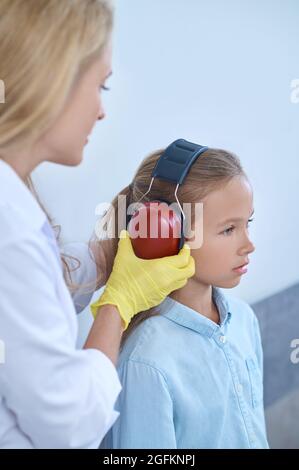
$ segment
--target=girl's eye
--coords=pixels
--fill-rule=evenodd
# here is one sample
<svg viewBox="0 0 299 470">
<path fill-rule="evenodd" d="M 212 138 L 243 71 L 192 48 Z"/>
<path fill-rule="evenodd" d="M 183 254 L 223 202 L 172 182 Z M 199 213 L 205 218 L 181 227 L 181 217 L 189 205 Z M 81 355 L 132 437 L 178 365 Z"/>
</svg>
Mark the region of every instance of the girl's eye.
<svg viewBox="0 0 299 470">
<path fill-rule="evenodd" d="M 230 227 L 222 232 L 224 235 L 230 235 L 233 231 L 235 227 L 233 226 L 231 227 Z"/>
<path fill-rule="evenodd" d="M 232 234 L 235 228 L 236 227 L 232 226 L 222 232 L 222 234 L 226 235 L 227 236 L 231 234 L 231 232 Z M 254 219 L 252 218 L 250 220 L 249 218 L 247 224 L 247 228 L 249 227 L 249 223 L 253 221 Z"/>
</svg>

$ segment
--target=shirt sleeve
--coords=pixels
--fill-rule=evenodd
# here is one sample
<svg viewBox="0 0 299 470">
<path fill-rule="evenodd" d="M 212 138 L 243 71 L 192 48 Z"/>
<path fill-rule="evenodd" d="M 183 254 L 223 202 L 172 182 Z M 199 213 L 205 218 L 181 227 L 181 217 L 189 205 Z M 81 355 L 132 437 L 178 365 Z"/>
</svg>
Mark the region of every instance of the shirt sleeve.
<svg viewBox="0 0 299 470">
<path fill-rule="evenodd" d="M 255 349 L 258 364 L 263 378 L 263 350 L 261 336 L 259 324 L 258 320 L 255 314 L 252 309 L 253 317 L 253 330 Z"/>
<path fill-rule="evenodd" d="M 14 415 L 19 427 L 36 448 L 96 448 L 118 416 L 114 406 L 121 388 L 117 373 L 111 361 L 102 353 L 96 349 L 76 350 L 76 321 L 73 305 L 67 294 L 64 307 L 57 293 L 58 286 L 68 294 L 65 284 L 60 285 L 55 278 L 54 259 L 47 250 L 46 243 L 42 243 L 37 233 L 34 237 L 31 232 L 27 238 L 24 234 L 21 240 L 12 241 L 0 250 L 1 261 L 0 266 L 0 312 L 0 326 L 1 336 L 6 348 L 5 362 L 0 369 L 0 388 L 7 407 Z M 64 283 L 60 270 L 61 277 L 58 281 Z"/>
<path fill-rule="evenodd" d="M 75 242 L 77 243 L 71 243 L 65 244 L 62 248 L 62 253 L 67 255 L 66 260 L 70 270 L 71 281 L 73 285 L 73 289 L 69 289 L 74 303 L 75 309 L 78 314 L 82 312 L 89 304 L 96 289 L 97 269 L 93 254 L 87 243 Z"/>
<path fill-rule="evenodd" d="M 116 406 L 120 412 L 120 416 L 115 424 L 104 440 L 101 448 L 126 449 L 173 449 L 177 448 L 173 417 L 173 403 L 164 377 L 160 371 L 144 363 L 130 360 L 123 364 L 119 370 L 119 373 L 123 388 Z"/>
</svg>

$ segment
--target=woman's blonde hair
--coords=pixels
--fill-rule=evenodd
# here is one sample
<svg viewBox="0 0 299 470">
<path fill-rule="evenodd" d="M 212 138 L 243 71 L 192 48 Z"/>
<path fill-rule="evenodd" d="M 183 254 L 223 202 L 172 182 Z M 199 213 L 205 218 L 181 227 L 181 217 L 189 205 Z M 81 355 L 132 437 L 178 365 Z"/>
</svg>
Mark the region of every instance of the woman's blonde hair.
<svg viewBox="0 0 299 470">
<path fill-rule="evenodd" d="M 113 26 L 113 10 L 110 0 L 0 0 L 0 79 L 4 82 L 5 92 L 5 104 L 0 105 L 0 153 L 2 148 L 16 148 L 29 146 L 39 138 L 53 123 L 61 111 L 76 80 L 93 59 L 99 55 L 107 43 Z"/>
<path fill-rule="evenodd" d="M 113 7 L 110 0 L 0 0 L 0 80 L 4 83 L 5 103 L 0 105 L 0 154 L 2 149 L 9 150 L 29 149 L 53 123 L 63 109 L 73 87 L 84 72 L 93 61 L 100 56 L 110 38 L 113 26 Z M 29 177 L 26 184 L 37 200 L 56 232 L 58 241 L 61 226 L 55 224 L 41 202 Z M 72 285 L 70 268 L 67 260 L 70 256 L 62 255 L 65 279 L 70 289 L 75 290 L 78 286 Z M 81 265 L 78 259 L 76 269 Z"/>
<path fill-rule="evenodd" d="M 193 209 L 195 203 L 203 201 L 206 196 L 213 191 L 225 186 L 234 177 L 247 177 L 241 165 L 239 158 L 234 153 L 219 149 L 209 148 L 193 164 L 183 184 L 178 191 L 178 196 L 181 204 L 191 203 Z M 148 189 L 153 169 L 164 150 L 158 150 L 147 157 L 142 161 L 134 176 L 132 183 L 123 189 L 113 200 L 109 209 L 105 215 L 105 223 L 110 224 L 112 216 L 115 229 L 116 237 L 110 241 L 110 250 L 115 257 L 117 250 L 119 235 L 122 227 L 118 227 L 118 197 L 121 195 L 126 196 L 126 207 L 139 201 L 141 197 Z M 175 188 L 175 184 L 165 181 L 156 179 L 149 194 L 141 202 L 159 199 L 163 199 L 171 203 L 175 201 L 174 194 Z M 122 339 L 122 345 L 128 336 L 139 324 L 150 316 L 157 315 L 159 312 L 156 307 L 135 316 L 124 333 Z M 191 213 L 191 223 L 194 221 L 194 209 Z M 111 262 L 107 275 L 109 276 L 113 265 Z"/>
</svg>

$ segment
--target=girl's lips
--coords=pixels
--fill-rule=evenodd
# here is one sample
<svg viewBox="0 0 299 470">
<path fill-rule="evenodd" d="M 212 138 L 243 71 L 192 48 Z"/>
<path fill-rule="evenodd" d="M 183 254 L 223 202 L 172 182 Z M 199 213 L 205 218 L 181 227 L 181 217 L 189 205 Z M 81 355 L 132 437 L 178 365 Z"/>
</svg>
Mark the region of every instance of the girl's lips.
<svg viewBox="0 0 299 470">
<path fill-rule="evenodd" d="M 245 267 L 250 263 L 245 263 L 245 264 L 239 267 L 233 269 L 233 271 L 234 271 L 240 274 L 245 274 L 247 272 L 247 268 Z"/>
</svg>

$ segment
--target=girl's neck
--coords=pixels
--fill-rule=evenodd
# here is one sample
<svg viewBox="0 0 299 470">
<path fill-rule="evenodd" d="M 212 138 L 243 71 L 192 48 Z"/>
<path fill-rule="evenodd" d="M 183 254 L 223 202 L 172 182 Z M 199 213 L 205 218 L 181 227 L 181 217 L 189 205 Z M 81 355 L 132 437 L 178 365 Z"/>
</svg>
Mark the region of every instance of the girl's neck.
<svg viewBox="0 0 299 470">
<path fill-rule="evenodd" d="M 171 298 L 194 310 L 210 319 L 212 321 L 218 324 L 220 323 L 220 318 L 219 313 L 217 307 L 214 302 L 212 296 L 212 286 L 203 284 L 195 279 L 190 279 L 187 284 L 183 288 L 173 292 L 170 295 Z"/>
</svg>

